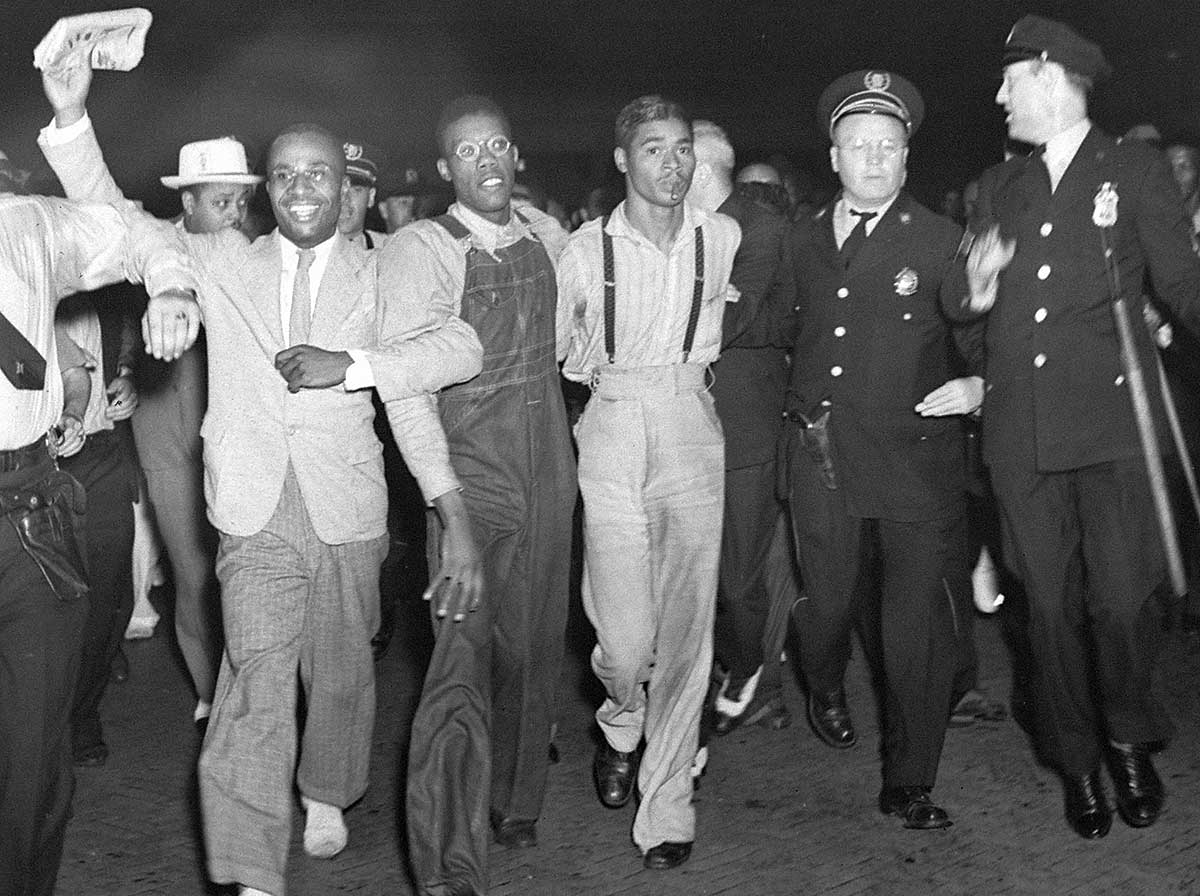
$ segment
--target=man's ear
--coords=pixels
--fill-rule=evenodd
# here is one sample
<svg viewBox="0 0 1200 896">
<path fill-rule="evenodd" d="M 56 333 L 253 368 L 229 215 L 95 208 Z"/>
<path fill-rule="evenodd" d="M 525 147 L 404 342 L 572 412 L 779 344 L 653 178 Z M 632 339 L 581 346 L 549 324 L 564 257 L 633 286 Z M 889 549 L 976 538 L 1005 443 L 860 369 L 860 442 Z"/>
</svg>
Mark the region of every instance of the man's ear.
<svg viewBox="0 0 1200 896">
<path fill-rule="evenodd" d="M 447 161 L 443 158 L 439 158 L 436 163 L 437 171 L 444 181 L 448 182 L 452 182 L 452 176 Z"/>
<path fill-rule="evenodd" d="M 836 145 L 831 145 L 830 150 L 830 161 L 833 172 L 838 173 L 839 171 L 838 148 Z"/>
<path fill-rule="evenodd" d="M 614 149 L 614 161 L 617 168 L 622 174 L 627 173 L 628 169 L 626 153 L 624 147 L 618 147 Z"/>
<path fill-rule="evenodd" d="M 376 202 L 376 190 L 373 186 L 369 191 L 368 198 L 367 207 L 370 208 L 374 206 Z"/>
<path fill-rule="evenodd" d="M 181 191 L 180 197 L 184 213 L 189 217 L 195 213 L 196 201 L 194 194 L 188 190 Z"/>
</svg>

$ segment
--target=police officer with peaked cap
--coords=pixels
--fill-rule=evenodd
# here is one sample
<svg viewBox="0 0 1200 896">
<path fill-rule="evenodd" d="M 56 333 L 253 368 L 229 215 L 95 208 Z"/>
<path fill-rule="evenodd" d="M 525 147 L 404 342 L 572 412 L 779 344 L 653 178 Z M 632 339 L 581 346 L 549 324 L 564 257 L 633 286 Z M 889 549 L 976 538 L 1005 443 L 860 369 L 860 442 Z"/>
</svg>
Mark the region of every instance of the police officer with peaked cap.
<svg viewBox="0 0 1200 896">
<path fill-rule="evenodd" d="M 1191 250 L 1183 206 L 1163 155 L 1139 141 L 1117 142 L 1091 124 L 1086 106 L 1091 87 L 1112 73 L 1100 47 L 1062 23 L 1030 14 L 1016 23 L 1005 42 L 1003 82 L 994 100 L 1005 109 L 1009 137 L 1040 147 L 1032 156 L 1012 158 L 984 173 L 971 230 L 976 235 L 960 285 L 966 312 L 986 315 L 987 396 L 983 412 L 983 449 L 1002 516 L 1007 560 L 1022 579 L 1028 596 L 1037 730 L 1044 753 L 1064 779 L 1067 822 L 1082 838 L 1104 837 L 1112 821 L 1099 772 L 1107 757 L 1122 818 L 1136 828 L 1154 823 L 1163 805 L 1163 788 L 1149 756 L 1153 745 L 1170 737 L 1172 726 L 1151 690 L 1152 672 L 1160 641 L 1166 565 L 1113 315 L 1106 242 L 1123 297 L 1138 318 L 1144 277 L 1148 272 L 1155 294 L 1194 330 L 1200 321 L 1200 265 Z M 1135 351 L 1147 372 L 1155 368 L 1154 350 L 1144 326 L 1134 325 Z M 1154 418 L 1164 420 L 1156 376 L 1146 377 Z M 1158 442 L 1170 444 L 1164 428 Z"/>
<path fill-rule="evenodd" d="M 874 70 L 847 74 L 826 88 L 817 105 L 821 125 L 831 136 L 830 160 L 843 186 L 837 199 L 797 226 L 793 246 L 800 322 L 786 404 L 787 486 L 807 599 L 800 612 L 801 662 L 809 692 L 808 717 L 817 735 L 832 747 L 851 747 L 857 741 L 842 687 L 852 629 L 862 619 L 867 641 L 882 660 L 887 699 L 884 709 L 882 812 L 900 817 L 908 828 L 931 829 L 949 826 L 949 815 L 931 799 L 952 699 L 956 631 L 949 586 L 966 578 L 964 463 L 960 415 L 974 410 L 983 396 L 980 378 L 954 379 L 951 328 L 941 308 L 945 282 L 962 235 L 955 223 L 926 209 L 904 191 L 909 140 L 924 116 L 924 104 L 916 87 L 894 72 Z"/>
<path fill-rule="evenodd" d="M 343 192 L 341 213 L 338 224 L 339 232 L 353 241 L 361 243 L 367 249 L 377 248 L 388 235 L 366 229 L 366 215 L 375 204 L 379 169 L 376 159 L 380 157 L 378 151 L 358 139 L 353 139 L 342 144 L 345 160 L 345 175 L 349 188 Z"/>
</svg>

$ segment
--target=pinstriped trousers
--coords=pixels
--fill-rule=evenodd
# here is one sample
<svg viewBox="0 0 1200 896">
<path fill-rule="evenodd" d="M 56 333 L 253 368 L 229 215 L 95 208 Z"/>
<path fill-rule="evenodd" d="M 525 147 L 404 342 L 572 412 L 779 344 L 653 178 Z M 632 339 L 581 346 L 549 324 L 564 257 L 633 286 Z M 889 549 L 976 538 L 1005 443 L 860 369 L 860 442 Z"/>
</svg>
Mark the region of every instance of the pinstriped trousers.
<svg viewBox="0 0 1200 896">
<path fill-rule="evenodd" d="M 597 388 L 578 425 L 580 487 L 584 500 L 584 608 L 598 635 L 591 663 L 608 696 L 595 715 L 606 739 L 617 751 L 633 751 L 644 736 L 645 748 L 637 779 L 641 799 L 633 826 L 633 840 L 643 852 L 665 841 L 694 841 L 695 825 L 690 768 L 698 745 L 699 719 L 711 669 L 713 627 L 724 498 L 724 438 L 699 364 L 633 369 L 603 368 Z"/>
<path fill-rule="evenodd" d="M 199 764 L 200 797 L 210 877 L 218 883 L 238 883 L 283 896 L 295 785 L 304 796 L 344 808 L 359 799 L 366 790 L 375 706 L 374 674 L 370 640 L 378 626 L 378 574 L 387 549 L 387 536 L 339 545 L 326 545 L 316 536 L 293 472 L 289 468 L 278 507 L 264 529 L 246 538 L 222 533 L 216 568 L 221 585 L 226 642 L 210 721 Z M 297 674 L 305 690 L 307 711 L 297 769 Z"/>
</svg>

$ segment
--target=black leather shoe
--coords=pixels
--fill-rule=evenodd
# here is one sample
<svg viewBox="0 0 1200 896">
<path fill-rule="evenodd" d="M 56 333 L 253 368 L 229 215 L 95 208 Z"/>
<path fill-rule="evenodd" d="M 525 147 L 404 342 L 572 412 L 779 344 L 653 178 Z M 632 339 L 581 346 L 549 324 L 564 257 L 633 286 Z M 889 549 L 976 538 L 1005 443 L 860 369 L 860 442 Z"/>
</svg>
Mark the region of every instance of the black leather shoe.
<svg viewBox="0 0 1200 896">
<path fill-rule="evenodd" d="M 687 861 L 691 854 L 693 843 L 690 841 L 686 842 L 666 841 L 648 850 L 644 856 L 644 867 L 651 870 L 667 870 L 677 867 Z"/>
<path fill-rule="evenodd" d="M 508 819 L 494 825 L 494 833 L 496 843 L 508 849 L 515 849 L 530 848 L 536 846 L 538 842 L 535 821 Z"/>
<path fill-rule="evenodd" d="M 1111 813 L 1107 803 L 1098 771 L 1083 776 L 1075 775 L 1064 776 L 1065 814 L 1072 829 L 1080 836 L 1086 839 L 1098 839 L 1103 837 L 1109 832 L 1111 825 Z"/>
<path fill-rule="evenodd" d="M 903 818 L 905 828 L 920 830 L 931 830 L 949 827 L 952 823 L 946 811 L 933 803 L 930 794 L 932 788 L 921 786 L 897 786 L 882 788 L 879 797 L 879 807 L 882 813 Z"/>
<path fill-rule="evenodd" d="M 822 741 L 836 749 L 845 749 L 855 745 L 857 738 L 846 703 L 844 691 L 838 690 L 819 696 L 813 693 L 809 694 L 807 705 L 807 714 L 813 730 Z"/>
<path fill-rule="evenodd" d="M 1162 809 L 1165 795 L 1163 785 L 1151 761 L 1149 748 L 1142 744 L 1120 745 L 1109 744 L 1109 766 L 1115 789 L 1118 812 L 1126 823 L 1135 828 L 1148 827 L 1156 821 Z"/>
<path fill-rule="evenodd" d="M 78 749 L 73 752 L 73 764 L 78 767 L 99 767 L 105 765 L 109 754 L 107 746 L 103 742 L 99 742 L 84 748 Z"/>
<path fill-rule="evenodd" d="M 605 741 L 597 749 L 593 764 L 593 776 L 598 795 L 602 804 L 609 808 L 621 808 L 627 804 L 632 794 L 638 766 L 638 752 L 621 752 L 614 749 Z"/>
</svg>

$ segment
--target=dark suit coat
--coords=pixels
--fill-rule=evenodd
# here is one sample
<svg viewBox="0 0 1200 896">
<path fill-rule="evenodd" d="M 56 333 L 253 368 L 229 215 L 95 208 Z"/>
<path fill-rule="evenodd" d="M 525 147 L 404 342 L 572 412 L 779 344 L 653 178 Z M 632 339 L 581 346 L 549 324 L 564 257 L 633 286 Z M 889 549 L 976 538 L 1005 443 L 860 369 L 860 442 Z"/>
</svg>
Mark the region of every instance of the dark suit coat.
<svg viewBox="0 0 1200 896">
<path fill-rule="evenodd" d="M 830 409 L 832 449 L 837 476 L 851 515 L 900 521 L 928 520 L 946 516 L 963 497 L 964 471 L 961 423 L 959 417 L 923 418 L 913 408 L 927 394 L 953 377 L 951 327 L 942 310 L 942 301 L 960 301 L 960 293 L 944 293 L 962 232 L 955 223 L 931 212 L 902 192 L 872 231 L 847 270 L 839 256 L 832 229 L 832 204 L 797 226 L 794 242 L 794 267 L 798 291 L 799 331 L 792 355 L 792 374 L 787 396 L 787 410 L 815 419 Z"/>
<path fill-rule="evenodd" d="M 788 375 L 786 353 L 793 339 L 795 292 L 788 239 L 789 225 L 785 218 L 760 205 L 732 194 L 717 210 L 736 219 L 742 231 L 742 240 L 734 260 L 730 280 L 741 293 L 738 303 L 728 303 L 724 312 L 721 357 L 713 367 L 712 395 L 725 433 L 726 469 L 737 469 L 774 461 Z"/>
<path fill-rule="evenodd" d="M 1153 347 L 1141 317 L 1143 280 L 1148 270 L 1156 295 L 1195 331 L 1200 320 L 1200 263 L 1192 252 L 1189 225 L 1170 171 L 1160 153 L 1137 140 L 1119 144 L 1094 127 L 1087 135 L 1052 196 L 1043 164 L 1035 157 L 1012 159 L 987 171 L 981 179 L 979 206 L 970 228 L 977 233 L 997 221 L 1005 238 L 1016 239 L 1016 255 L 1000 277 L 998 298 L 986 321 L 987 391 L 983 413 L 984 461 L 1046 472 L 1067 470 L 1136 455 L 1140 446 L 1112 311 L 1100 231 L 1092 221 L 1097 191 L 1103 182 L 1113 183 L 1118 195 L 1117 222 L 1110 233 L 1122 292 L 1128 303 L 1156 418 L 1163 421 Z M 1159 444 L 1169 445 L 1169 436 L 1162 430 Z"/>
</svg>

